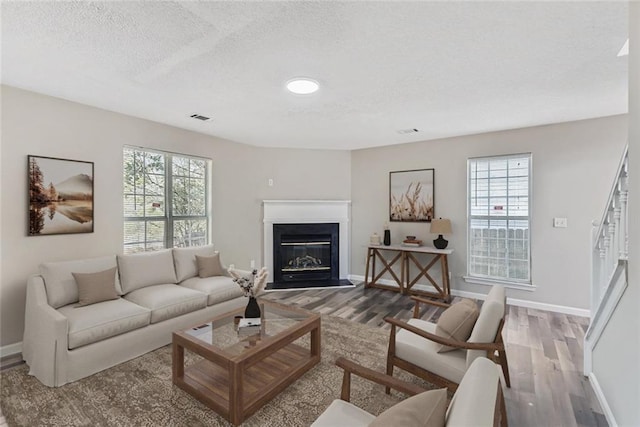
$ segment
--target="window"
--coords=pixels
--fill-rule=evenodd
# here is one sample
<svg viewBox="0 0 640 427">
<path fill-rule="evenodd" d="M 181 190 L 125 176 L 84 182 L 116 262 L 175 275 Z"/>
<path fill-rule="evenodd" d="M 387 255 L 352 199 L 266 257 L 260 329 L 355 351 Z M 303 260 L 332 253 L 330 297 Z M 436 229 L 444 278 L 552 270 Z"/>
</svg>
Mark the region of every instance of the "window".
<svg viewBox="0 0 640 427">
<path fill-rule="evenodd" d="M 525 154 L 468 159 L 468 276 L 475 278 L 480 278 L 527 284 L 531 284 L 530 239 L 530 222 L 531 154 Z"/>
<path fill-rule="evenodd" d="M 123 166 L 124 244 L 124 253 L 130 253 L 174 247 L 198 246 L 208 244 L 210 217 L 208 195 L 208 179 L 211 161 L 207 159 L 133 147 L 125 147 L 123 151 Z"/>
</svg>

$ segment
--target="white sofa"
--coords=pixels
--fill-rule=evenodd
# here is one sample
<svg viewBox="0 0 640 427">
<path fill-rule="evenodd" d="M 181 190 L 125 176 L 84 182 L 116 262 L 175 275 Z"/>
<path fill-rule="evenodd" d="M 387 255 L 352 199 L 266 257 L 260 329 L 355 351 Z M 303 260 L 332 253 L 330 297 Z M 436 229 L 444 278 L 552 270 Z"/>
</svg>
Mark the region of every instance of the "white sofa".
<svg viewBox="0 0 640 427">
<path fill-rule="evenodd" d="M 30 369 L 29 373 L 48 386 L 57 387 L 80 379 L 139 356 L 170 343 L 173 331 L 203 322 L 219 314 L 242 307 L 247 301 L 238 285 L 228 275 L 199 278 L 195 256 L 211 256 L 215 253 L 212 245 L 200 247 L 172 249 L 140 254 L 111 256 L 66 262 L 45 263 L 40 266 L 40 275 L 31 276 L 28 280 L 23 345 L 23 357 Z M 117 266 L 116 287 L 119 298 L 78 307 L 78 289 L 72 273 L 92 273 L 109 269 Z"/>
</svg>

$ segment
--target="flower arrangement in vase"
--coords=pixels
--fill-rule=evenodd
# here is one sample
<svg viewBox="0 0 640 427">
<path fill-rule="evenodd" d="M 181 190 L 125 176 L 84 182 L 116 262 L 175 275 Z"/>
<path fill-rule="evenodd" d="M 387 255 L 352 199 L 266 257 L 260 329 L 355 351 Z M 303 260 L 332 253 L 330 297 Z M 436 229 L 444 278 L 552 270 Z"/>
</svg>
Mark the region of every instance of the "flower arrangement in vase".
<svg viewBox="0 0 640 427">
<path fill-rule="evenodd" d="M 229 269 L 228 271 L 234 282 L 238 284 L 246 297 L 249 297 L 249 301 L 246 309 L 245 310 L 245 318 L 257 318 L 261 317 L 261 312 L 260 307 L 257 302 L 256 298 L 264 289 L 267 282 L 268 272 L 266 267 L 263 267 L 259 270 L 253 269 L 249 276 L 244 276 L 234 269 Z"/>
</svg>

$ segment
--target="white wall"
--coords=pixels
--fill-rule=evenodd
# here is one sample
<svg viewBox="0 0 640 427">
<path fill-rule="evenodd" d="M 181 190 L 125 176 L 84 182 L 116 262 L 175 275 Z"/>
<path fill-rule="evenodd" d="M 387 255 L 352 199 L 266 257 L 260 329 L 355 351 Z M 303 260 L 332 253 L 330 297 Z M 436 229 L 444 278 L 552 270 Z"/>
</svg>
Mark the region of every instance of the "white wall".
<svg viewBox="0 0 640 427">
<path fill-rule="evenodd" d="M 640 215 L 640 43 L 640 28 L 637 24 L 640 20 L 640 2 L 629 2 L 629 34 L 630 38 L 629 73 L 629 210 L 629 241 L 628 286 L 594 350 L 592 370 L 617 424 L 621 426 L 640 426 L 640 344 L 640 224 L 637 219 Z"/>
<path fill-rule="evenodd" d="M 537 289 L 533 292 L 508 289 L 508 295 L 514 298 L 584 309 L 589 309 L 589 250 L 592 220 L 600 218 L 627 138 L 627 120 L 625 115 L 604 118 L 385 147 L 352 151 L 352 220 L 354 224 L 352 239 L 352 274 L 364 275 L 366 251 L 365 246 L 373 232 L 382 233 L 384 222 L 388 220 L 389 171 L 435 168 L 435 215 L 452 219 L 453 234 L 447 238 L 454 252 L 449 261 L 453 289 L 481 293 L 488 292 L 485 286 L 465 283 L 460 276 L 466 275 L 466 235 L 467 159 L 471 157 L 531 152 L 533 168 L 532 223 L 532 280 Z M 390 223 L 392 242 L 398 243 L 407 235 L 415 235 L 429 243 L 436 237 L 429 234 L 429 225 L 425 223 Z M 568 228 L 552 228 L 552 217 L 568 217 Z"/>
<path fill-rule="evenodd" d="M 0 306 L 1 318 L 0 347 L 22 341 L 26 278 L 37 272 L 40 262 L 73 259 L 122 252 L 122 148 L 124 144 L 143 146 L 213 158 L 213 241 L 225 262 L 248 268 L 250 259 L 260 260 L 262 239 L 261 204 L 262 199 L 308 198 L 350 199 L 350 153 L 342 151 L 263 149 L 227 141 L 6 86 L 2 86 L 1 175 L 1 258 Z M 95 162 L 95 232 L 90 234 L 27 237 L 27 201 L 26 170 L 28 154 L 74 159 Z M 267 187 L 267 178 L 274 178 L 274 187 Z"/>
</svg>

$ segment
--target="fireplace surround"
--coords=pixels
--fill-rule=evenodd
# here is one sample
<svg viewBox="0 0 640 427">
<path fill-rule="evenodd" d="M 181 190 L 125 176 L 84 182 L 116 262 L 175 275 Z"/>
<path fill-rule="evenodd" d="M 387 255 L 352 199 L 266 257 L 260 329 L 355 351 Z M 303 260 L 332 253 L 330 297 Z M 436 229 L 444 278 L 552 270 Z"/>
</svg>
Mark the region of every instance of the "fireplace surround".
<svg viewBox="0 0 640 427">
<path fill-rule="evenodd" d="M 337 226 L 335 252 L 337 268 L 332 270 L 332 274 L 338 279 L 348 279 L 349 274 L 350 234 L 350 201 L 344 200 L 263 200 L 263 244 L 262 265 L 268 268 L 270 280 L 276 280 L 274 244 L 274 229 L 282 225 L 299 225 L 302 235 L 308 234 L 306 226 L 311 225 L 333 224 Z M 314 240 L 310 243 L 322 243 L 318 245 L 308 245 L 308 250 L 306 255 L 300 250 L 296 257 L 300 257 L 298 265 L 303 266 L 310 270 L 314 262 L 311 258 L 318 258 L 327 240 Z M 293 240 L 285 243 L 301 243 Z M 278 267 L 282 265 L 282 260 L 278 260 Z M 315 280 L 313 279 L 301 278 L 300 280 Z M 288 278 L 281 278 L 284 282 Z M 308 254 L 309 258 L 303 258 Z"/>
</svg>

